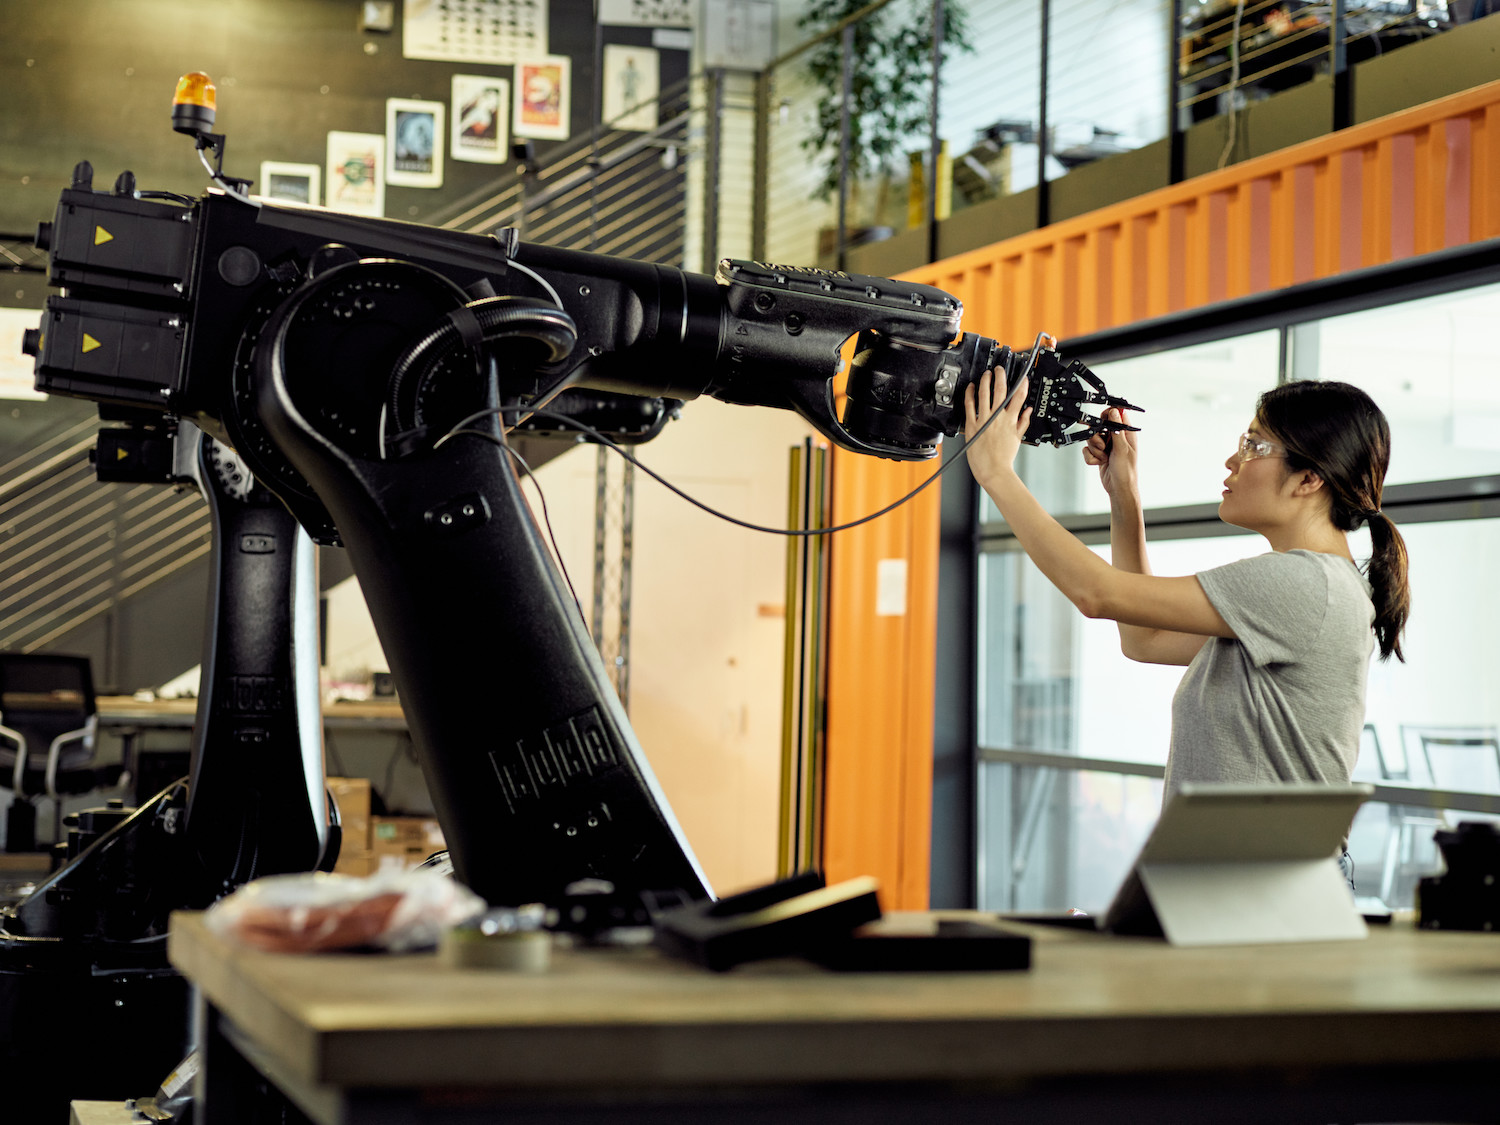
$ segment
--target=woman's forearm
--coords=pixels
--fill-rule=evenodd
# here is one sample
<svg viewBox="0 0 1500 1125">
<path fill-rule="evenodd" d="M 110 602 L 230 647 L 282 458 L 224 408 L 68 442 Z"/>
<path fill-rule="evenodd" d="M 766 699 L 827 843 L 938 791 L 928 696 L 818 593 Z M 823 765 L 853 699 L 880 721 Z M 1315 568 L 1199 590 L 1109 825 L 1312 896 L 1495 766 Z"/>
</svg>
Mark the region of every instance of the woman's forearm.
<svg viewBox="0 0 1500 1125">
<path fill-rule="evenodd" d="M 1143 509 L 1138 495 L 1132 495 L 1121 498 L 1111 496 L 1110 527 L 1111 563 L 1117 568 L 1131 573 L 1152 574 L 1146 548 L 1146 538 Z"/>
<path fill-rule="evenodd" d="M 1111 563 L 1118 569 L 1132 573 L 1147 575 L 1152 573 L 1147 552 L 1143 508 L 1138 495 L 1132 493 L 1124 496 L 1111 495 L 1110 529 Z M 1133 659 L 1146 659 L 1151 638 L 1158 631 L 1147 627 L 1117 621 L 1122 653 Z"/>
</svg>

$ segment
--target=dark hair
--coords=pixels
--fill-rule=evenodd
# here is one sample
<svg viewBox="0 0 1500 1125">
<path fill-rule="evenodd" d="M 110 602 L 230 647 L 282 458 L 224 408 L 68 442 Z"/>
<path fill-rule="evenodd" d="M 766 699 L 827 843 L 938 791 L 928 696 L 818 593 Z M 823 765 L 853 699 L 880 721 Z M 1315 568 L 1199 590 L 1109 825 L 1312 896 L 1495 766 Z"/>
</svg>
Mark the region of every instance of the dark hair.
<svg viewBox="0 0 1500 1125">
<path fill-rule="evenodd" d="M 1312 470 L 1320 476 L 1331 493 L 1330 519 L 1339 530 L 1351 532 L 1368 522 L 1373 550 L 1368 569 L 1375 608 L 1374 628 L 1382 661 L 1393 654 L 1404 662 L 1400 639 L 1410 611 L 1407 548 L 1393 522 L 1381 510 L 1382 489 L 1390 457 L 1390 431 L 1385 415 L 1363 390 L 1343 382 L 1295 381 L 1262 393 L 1257 405 L 1256 421 L 1286 447 L 1286 465 L 1290 471 Z"/>
</svg>

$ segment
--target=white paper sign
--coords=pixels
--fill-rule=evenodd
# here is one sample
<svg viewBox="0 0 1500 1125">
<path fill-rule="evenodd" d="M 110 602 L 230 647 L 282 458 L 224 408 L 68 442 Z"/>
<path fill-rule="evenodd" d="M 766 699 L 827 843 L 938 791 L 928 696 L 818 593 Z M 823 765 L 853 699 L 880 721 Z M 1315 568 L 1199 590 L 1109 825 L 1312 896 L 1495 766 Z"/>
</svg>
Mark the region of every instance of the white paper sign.
<svg viewBox="0 0 1500 1125">
<path fill-rule="evenodd" d="M 662 26 L 693 26 L 697 0 L 598 0 L 598 22 L 607 25 Z"/>
<path fill-rule="evenodd" d="M 36 329 L 41 325 L 44 313 L 38 309 L 0 308 L 0 399 L 40 400 L 47 396 L 34 390 L 34 357 L 23 354 L 21 350 L 23 335 L 27 329 Z"/>
<path fill-rule="evenodd" d="M 775 31 L 776 9 L 774 0 L 706 0 L 703 23 L 704 49 L 702 67 L 752 71 L 761 71 L 775 56 Z"/>
<path fill-rule="evenodd" d="M 907 589 L 908 563 L 905 558 L 881 559 L 877 564 L 877 591 L 876 616 L 904 616 L 907 611 Z"/>
</svg>

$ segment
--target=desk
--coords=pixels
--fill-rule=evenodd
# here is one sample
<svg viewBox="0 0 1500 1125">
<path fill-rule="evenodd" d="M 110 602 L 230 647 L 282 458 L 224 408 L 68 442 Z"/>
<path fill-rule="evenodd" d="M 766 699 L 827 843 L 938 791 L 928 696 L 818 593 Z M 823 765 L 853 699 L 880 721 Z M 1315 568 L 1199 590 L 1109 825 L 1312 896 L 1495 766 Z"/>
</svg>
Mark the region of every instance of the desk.
<svg viewBox="0 0 1500 1125">
<path fill-rule="evenodd" d="M 193 725 L 197 704 L 195 699 L 138 700 L 129 696 L 102 696 L 96 702 L 99 723 L 102 729 L 115 730 L 188 729 Z M 400 704 L 393 700 L 373 700 L 364 702 L 342 701 L 324 705 L 323 714 L 325 729 L 405 731 L 406 725 Z"/>
<path fill-rule="evenodd" d="M 1367 941 L 1221 949 L 1176 949 L 1156 941 L 1029 927 L 1036 943 L 1030 972 L 984 974 L 842 975 L 789 959 L 713 975 L 645 949 L 560 951 L 547 974 L 534 976 L 445 969 L 433 955 L 296 957 L 232 950 L 210 934 L 197 914 L 174 917 L 170 959 L 201 990 L 206 1065 L 201 1122 L 235 1121 L 255 1065 L 318 1122 L 477 1121 L 564 1121 L 867 1122 L 1128 1121 L 1307 1121 L 1494 1120 L 1500 1065 L 1500 935 L 1431 933 L 1400 924 L 1373 928 Z"/>
<path fill-rule="evenodd" d="M 1300 0 L 1284 0 L 1275 6 L 1248 4 L 1240 29 L 1240 88 L 1259 88 L 1269 94 L 1300 85 L 1332 69 L 1329 6 Z M 1191 105 L 1192 121 L 1201 121 L 1227 110 L 1216 96 L 1227 89 L 1232 73 L 1230 52 L 1235 4 L 1211 1 L 1185 15 L 1179 45 L 1180 105 Z M 1343 44 L 1345 68 L 1441 33 L 1449 27 L 1446 20 L 1425 10 L 1379 1 L 1350 10 L 1340 9 L 1339 39 Z"/>
<path fill-rule="evenodd" d="M 137 805 L 189 771 L 189 745 L 184 735 L 193 728 L 197 705 L 196 699 L 138 700 L 129 696 L 107 696 L 97 699 L 98 727 L 121 741 L 121 758 L 134 780 L 128 799 Z M 331 746 L 335 733 L 356 737 L 393 732 L 403 735 L 408 727 L 399 702 L 388 700 L 340 701 L 323 705 L 325 747 Z M 155 732 L 177 732 L 166 747 L 147 748 L 146 736 Z M 330 754 L 330 761 L 339 764 L 337 751 Z M 422 810 L 425 802 L 409 795 Z M 389 751 L 382 751 L 382 761 L 389 756 Z"/>
</svg>

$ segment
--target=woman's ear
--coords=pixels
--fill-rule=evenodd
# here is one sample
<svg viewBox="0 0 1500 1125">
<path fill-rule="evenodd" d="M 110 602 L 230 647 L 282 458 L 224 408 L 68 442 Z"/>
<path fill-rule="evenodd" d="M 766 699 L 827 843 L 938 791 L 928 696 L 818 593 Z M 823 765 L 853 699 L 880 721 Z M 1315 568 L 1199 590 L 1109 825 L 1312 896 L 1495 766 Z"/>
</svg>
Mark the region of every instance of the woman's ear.
<svg viewBox="0 0 1500 1125">
<path fill-rule="evenodd" d="M 1310 496 L 1323 489 L 1325 484 L 1324 479 L 1314 470 L 1308 469 L 1296 474 L 1298 478 L 1294 495 L 1299 496 Z"/>
</svg>

